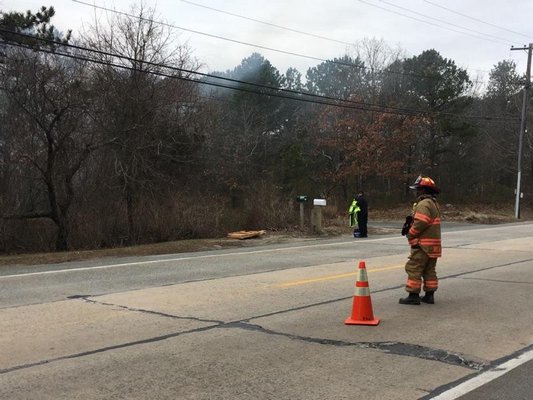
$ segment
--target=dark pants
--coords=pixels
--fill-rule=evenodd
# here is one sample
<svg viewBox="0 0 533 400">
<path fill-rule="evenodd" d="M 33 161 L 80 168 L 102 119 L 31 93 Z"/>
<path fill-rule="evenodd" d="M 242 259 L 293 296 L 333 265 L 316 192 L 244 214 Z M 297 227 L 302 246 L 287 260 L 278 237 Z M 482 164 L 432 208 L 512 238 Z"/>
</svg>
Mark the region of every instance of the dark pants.
<svg viewBox="0 0 533 400">
<path fill-rule="evenodd" d="M 357 219 L 359 232 L 361 237 L 367 237 L 368 232 L 367 228 L 368 216 L 364 215 L 366 216 L 358 216 L 358 221 Z"/>
</svg>

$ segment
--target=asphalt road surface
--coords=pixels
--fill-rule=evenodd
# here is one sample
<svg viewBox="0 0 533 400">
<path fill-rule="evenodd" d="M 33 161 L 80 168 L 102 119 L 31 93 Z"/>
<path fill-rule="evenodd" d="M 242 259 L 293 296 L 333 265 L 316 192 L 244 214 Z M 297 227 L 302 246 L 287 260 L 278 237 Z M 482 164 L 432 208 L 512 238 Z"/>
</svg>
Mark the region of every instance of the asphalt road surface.
<svg viewBox="0 0 533 400">
<path fill-rule="evenodd" d="M 438 261 L 440 284 L 434 305 L 407 306 L 398 304 L 406 278 L 403 267 L 409 250 L 405 238 L 394 234 L 355 240 L 351 237 L 215 251 L 136 258 L 106 259 L 53 265 L 0 267 L 0 399 L 446 399 L 530 399 L 533 343 L 533 223 L 519 223 L 494 226 L 445 225 L 443 231 L 443 258 Z M 350 315 L 358 262 L 366 261 L 374 316 L 382 321 L 378 326 L 343 325 L 344 320 Z"/>
</svg>

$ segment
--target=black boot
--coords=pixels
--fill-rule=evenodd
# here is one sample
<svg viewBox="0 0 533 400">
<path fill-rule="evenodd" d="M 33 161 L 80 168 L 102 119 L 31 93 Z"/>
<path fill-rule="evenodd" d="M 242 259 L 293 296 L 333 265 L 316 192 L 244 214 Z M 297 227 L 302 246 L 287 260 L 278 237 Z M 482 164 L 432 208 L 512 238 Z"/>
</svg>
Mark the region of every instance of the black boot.
<svg viewBox="0 0 533 400">
<path fill-rule="evenodd" d="M 419 305 L 421 304 L 421 300 L 420 299 L 419 294 L 415 293 L 409 293 L 408 297 L 398 299 L 400 304 L 413 305 Z"/>
<path fill-rule="evenodd" d="M 424 296 L 420 298 L 421 301 L 428 304 L 434 304 L 434 291 L 426 291 Z"/>
</svg>

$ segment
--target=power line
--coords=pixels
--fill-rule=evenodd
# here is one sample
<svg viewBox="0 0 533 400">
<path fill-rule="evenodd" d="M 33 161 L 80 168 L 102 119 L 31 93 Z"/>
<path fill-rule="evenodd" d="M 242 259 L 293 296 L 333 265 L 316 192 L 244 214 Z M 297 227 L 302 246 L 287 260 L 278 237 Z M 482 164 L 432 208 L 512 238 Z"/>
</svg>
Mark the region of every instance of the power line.
<svg viewBox="0 0 533 400">
<path fill-rule="evenodd" d="M 178 29 L 205 36 L 211 37 L 217 39 L 248 46 L 299 57 L 322 62 L 328 62 L 337 65 L 354 68 L 362 70 L 367 70 L 373 73 L 379 73 L 387 75 L 406 76 L 431 80 L 436 79 L 438 77 L 384 70 L 375 70 L 372 68 L 362 65 L 334 60 L 329 60 L 317 57 L 287 51 L 255 44 L 241 41 L 199 31 L 190 29 L 156 20 L 137 16 L 132 14 L 88 3 L 81 0 L 72 0 L 73 2 L 119 15 L 155 23 L 160 25 Z M 485 83 L 484 81 L 476 81 Z"/>
<path fill-rule="evenodd" d="M 269 26 L 296 33 L 320 39 L 350 46 L 354 46 L 354 43 L 349 42 L 327 37 L 312 33 L 307 32 L 284 26 L 253 18 L 219 9 L 196 3 L 191 1 L 185 0 L 179 0 L 185 3 L 220 13 L 251 21 Z"/>
<path fill-rule="evenodd" d="M 445 10 L 447 11 L 464 17 L 484 24 L 490 26 L 521 36 L 529 39 L 532 37 L 527 35 L 493 24 L 482 20 L 462 13 L 451 9 L 441 5 L 428 0 L 423 0 L 427 3 Z"/>
<path fill-rule="evenodd" d="M 142 63 L 148 65 L 171 70 L 182 73 L 186 73 L 198 75 L 207 78 L 216 79 L 249 86 L 265 89 L 272 92 L 264 92 L 256 91 L 238 86 L 230 86 L 221 84 L 214 82 L 205 81 L 168 74 L 157 71 L 150 71 L 144 70 L 140 72 L 149 74 L 193 82 L 195 83 L 264 95 L 312 103 L 358 109 L 365 111 L 381 112 L 402 115 L 421 115 L 429 113 L 425 111 L 380 105 L 347 99 L 338 98 L 281 88 L 224 77 L 199 72 L 152 62 L 143 60 Z M 63 53 L 56 49 L 52 50 L 37 48 L 25 44 L 10 42 L 5 40 L 0 43 L 66 57 L 124 69 L 138 71 L 137 69 L 114 63 L 107 61 L 103 61 L 90 58 L 69 53 Z M 0 32 L 9 33 L 25 37 L 43 41 L 47 43 L 57 45 L 82 51 L 95 53 L 101 55 L 134 62 L 139 62 L 138 59 L 103 51 L 70 44 L 66 44 L 48 39 L 34 37 L 34 36 L 2 29 L 0 27 Z M 281 95 L 277 92 L 294 94 L 298 96 L 305 96 L 317 99 L 316 101 L 299 97 Z M 343 103 L 354 104 L 354 106 L 350 106 L 338 103 Z M 326 101 L 333 101 L 333 103 Z"/>
<path fill-rule="evenodd" d="M 256 44 L 232 39 L 218 35 L 211 34 L 163 22 L 147 18 L 136 16 L 125 12 L 91 4 L 80 0 L 72 0 L 73 2 L 112 13 L 155 23 L 165 26 L 178 29 L 196 34 L 210 37 L 239 44 L 271 51 L 278 52 L 283 54 L 290 55 L 317 61 L 325 62 L 329 60 L 318 57 L 297 53 Z M 336 61 L 332 61 L 336 64 L 362 69 L 369 69 L 366 67 L 355 64 Z"/>
<path fill-rule="evenodd" d="M 400 9 L 404 10 L 431 20 L 437 21 L 452 26 L 478 34 L 493 38 L 499 41 L 504 40 L 509 42 L 513 42 L 508 39 L 475 30 L 459 25 L 440 19 L 420 13 L 405 7 L 399 6 L 388 1 L 384 0 L 379 0 L 381 2 Z"/>
<path fill-rule="evenodd" d="M 200 4 L 187 0 L 179 0 L 185 3 L 198 7 L 224 14 L 247 20 L 281 29 L 292 32 L 333 42 L 348 45 L 353 47 L 354 43 L 339 40 L 311 33 L 280 25 L 257 19 L 215 8 Z M 385 74 L 389 73 L 412 76 L 412 75 L 403 73 L 395 72 L 377 71 Z M 486 83 L 485 81 L 475 80 L 474 83 Z M 434 77 L 430 77 L 421 75 L 417 75 L 426 78 L 431 79 Z M 472 69 L 478 71 L 482 71 L 478 69 L 468 68 L 466 69 Z M 484 72 L 490 72 L 488 71 L 483 71 Z"/>
<path fill-rule="evenodd" d="M 422 115 L 431 114 L 428 111 L 377 105 L 370 103 L 358 102 L 351 100 L 336 98 L 274 87 L 212 75 L 151 62 L 147 61 L 143 61 L 144 64 L 175 70 L 179 72 L 185 72 L 211 78 L 225 80 L 237 83 L 263 88 L 274 91 L 274 93 L 269 93 L 256 91 L 237 86 L 229 86 L 217 83 L 198 80 L 181 76 L 172 75 L 154 71 L 142 70 L 143 73 L 183 80 L 195 83 L 235 90 L 261 95 L 276 97 L 305 102 L 367 111 L 401 115 Z M 134 68 L 123 65 L 75 55 L 68 53 L 60 53 L 57 49 L 53 50 L 49 50 L 41 48 L 36 49 L 30 45 L 10 42 L 4 40 L 0 43 L 66 57 L 96 63 L 102 65 L 115 67 L 139 72 L 139 70 Z M 135 62 L 140 60 L 129 57 L 102 51 L 64 43 L 48 39 L 34 37 L 34 36 L 6 30 L 0 28 L 0 32 L 10 33 L 39 40 L 64 47 L 67 47 Z M 449 113 L 437 112 L 435 114 L 462 118 L 481 119 L 490 120 L 495 119 L 514 120 L 509 118 L 500 118 L 477 116 L 467 116 Z M 287 92 L 301 96 L 306 96 L 320 99 L 331 100 L 336 103 L 324 101 L 311 100 L 299 97 L 285 96 L 275 92 Z M 359 105 L 359 107 L 351 106 L 338 103 L 351 103 Z"/>
<path fill-rule="evenodd" d="M 59 48 L 65 47 L 88 53 L 95 53 L 101 55 L 138 63 L 140 60 L 133 58 L 100 50 L 87 48 L 82 46 L 64 43 L 55 40 L 37 37 L 0 28 L 0 32 L 8 33 L 44 42 L 59 47 L 52 49 L 39 48 L 26 44 L 4 40 L 0 43 L 11 46 L 18 47 L 65 57 L 128 70 L 195 83 L 251 93 L 259 95 L 263 95 L 310 103 L 375 112 L 408 116 L 431 114 L 427 111 L 381 105 L 325 96 L 253 83 L 199 72 L 143 60 L 141 63 L 182 73 L 194 74 L 213 79 L 225 80 L 235 83 L 267 89 L 269 92 L 253 90 L 240 86 L 230 86 L 219 83 L 199 80 L 157 71 L 141 70 L 120 64 L 72 54 L 59 52 Z M 490 120 L 504 120 L 513 121 L 516 119 L 495 117 L 468 116 L 442 112 L 435 112 L 433 114 L 460 118 Z M 314 99 L 284 95 L 280 93 L 287 93 L 310 97 Z"/>
<path fill-rule="evenodd" d="M 338 98 L 330 96 L 316 94 L 308 92 L 298 91 L 290 89 L 280 88 L 262 84 L 244 81 L 227 77 L 223 77 L 191 70 L 166 65 L 148 61 L 142 61 L 144 64 L 167 69 L 173 70 L 180 73 L 184 72 L 190 74 L 198 75 L 206 78 L 215 79 L 226 81 L 233 83 L 242 84 L 268 90 L 285 92 L 299 96 L 307 96 L 309 97 L 353 104 L 369 107 L 394 110 L 400 112 L 420 114 L 426 113 L 426 111 L 403 108 L 376 104 L 348 99 Z M 0 28 L 0 32 L 11 33 L 22 37 L 36 39 L 49 43 L 88 52 L 96 53 L 104 56 L 113 57 L 133 62 L 139 62 L 137 59 L 104 51 L 71 44 L 67 44 L 49 39 L 39 38 L 31 35 L 18 32 L 14 32 Z M 203 84 L 210 84 L 200 81 L 196 81 Z M 234 89 L 239 90 L 234 87 L 227 87 Z"/>
<path fill-rule="evenodd" d="M 418 18 L 399 12 L 392 10 L 388 8 L 377 5 L 364 0 L 358 0 L 358 1 L 373 7 L 395 14 L 427 24 L 432 26 L 436 26 L 442 29 L 444 29 L 458 33 L 474 37 L 475 38 L 488 41 L 502 44 L 509 45 L 508 43 L 499 40 L 497 41 L 480 36 L 475 35 L 464 32 L 457 30 L 441 25 L 437 24 Z M 416 13 L 416 12 L 406 9 L 411 12 Z M 427 18 L 432 18 L 430 17 L 424 16 Z M 399 6 L 395 7 L 403 8 Z"/>
</svg>

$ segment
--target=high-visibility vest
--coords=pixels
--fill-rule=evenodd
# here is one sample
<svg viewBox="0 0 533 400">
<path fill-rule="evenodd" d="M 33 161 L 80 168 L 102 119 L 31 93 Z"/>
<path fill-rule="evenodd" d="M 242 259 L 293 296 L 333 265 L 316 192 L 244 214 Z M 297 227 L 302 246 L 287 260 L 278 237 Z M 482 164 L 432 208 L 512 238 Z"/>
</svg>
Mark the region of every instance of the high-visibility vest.
<svg viewBox="0 0 533 400">
<path fill-rule="evenodd" d="M 360 210 L 360 208 L 356 200 L 354 199 L 351 204 L 348 211 L 349 217 L 349 225 L 350 227 L 354 227 L 356 223 L 357 219 L 357 214 Z"/>
<path fill-rule="evenodd" d="M 357 214 L 360 210 L 360 208 L 356 200 L 354 199 L 351 204 L 348 211 L 349 214 Z"/>
</svg>

